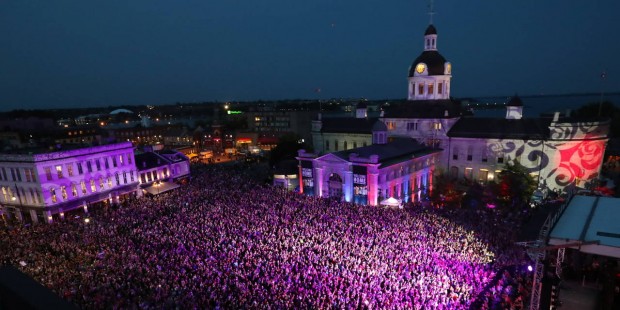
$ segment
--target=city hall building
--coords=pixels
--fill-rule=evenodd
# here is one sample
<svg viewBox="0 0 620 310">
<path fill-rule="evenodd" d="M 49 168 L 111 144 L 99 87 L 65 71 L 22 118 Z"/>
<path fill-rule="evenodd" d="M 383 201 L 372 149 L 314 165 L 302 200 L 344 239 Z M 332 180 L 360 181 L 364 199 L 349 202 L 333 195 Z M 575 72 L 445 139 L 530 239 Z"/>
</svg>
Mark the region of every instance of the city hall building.
<svg viewBox="0 0 620 310">
<path fill-rule="evenodd" d="M 124 197 L 139 194 L 139 184 L 132 143 L 123 142 L 111 144 L 71 149 L 68 145 L 65 149 L 24 152 L 17 154 L 0 154 L 0 204 L 3 215 L 8 218 L 14 217 L 18 220 L 29 222 L 50 222 L 64 217 L 64 212 L 83 207 L 87 213 L 89 204 L 105 201 L 109 203 L 116 203 Z"/>
<path fill-rule="evenodd" d="M 376 206 L 389 197 L 405 201 L 415 201 L 432 189 L 432 176 L 442 150 L 424 145 L 411 138 L 392 138 L 388 140 L 386 127 L 381 121 L 377 121 L 372 130 L 372 145 L 330 153 L 320 156 L 300 150 L 298 154 L 299 166 L 300 192 L 307 195 L 323 197 Z"/>
<path fill-rule="evenodd" d="M 344 200 L 377 205 L 381 198 L 399 198 L 407 202 L 419 199 L 421 194 L 432 189 L 432 173 L 444 173 L 454 178 L 483 183 L 496 180 L 498 173 L 509 163 L 520 162 L 537 181 L 539 189 L 563 191 L 567 186 L 586 187 L 599 177 L 608 138 L 610 121 L 602 118 L 589 119 L 558 113 L 532 118 L 523 118 L 524 103 L 516 96 L 507 101 L 505 117 L 475 117 L 458 102 L 450 97 L 452 66 L 437 50 L 437 29 L 430 24 L 424 32 L 422 53 L 413 61 L 408 72 L 407 100 L 383 106 L 379 117 L 369 118 L 364 104 L 359 104 L 354 117 L 338 118 L 318 117 L 312 124 L 313 147 L 315 154 L 299 153 L 299 176 L 301 180 L 300 192 L 321 197 L 339 197 Z M 386 139 L 375 139 L 379 131 Z"/>
</svg>

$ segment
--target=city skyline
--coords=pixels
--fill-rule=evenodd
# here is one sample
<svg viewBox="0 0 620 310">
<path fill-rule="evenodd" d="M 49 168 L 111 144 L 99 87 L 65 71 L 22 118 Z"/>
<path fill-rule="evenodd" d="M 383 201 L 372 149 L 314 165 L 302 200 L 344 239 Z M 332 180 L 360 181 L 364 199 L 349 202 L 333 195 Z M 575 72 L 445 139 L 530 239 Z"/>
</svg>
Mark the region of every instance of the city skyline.
<svg viewBox="0 0 620 310">
<path fill-rule="evenodd" d="M 118 105 L 161 104 L 181 102 L 348 98 L 397 99 L 407 97 L 407 69 L 423 49 L 423 31 L 429 23 L 428 1 L 392 1 L 389 6 L 371 2 L 331 1 L 293 2 L 271 0 L 266 2 L 234 1 L 218 2 L 190 1 L 174 4 L 164 1 L 110 1 L 97 5 L 75 1 L 35 1 L 4 4 L 0 14 L 0 27 L 10 30 L 3 37 L 6 49 L 0 50 L 3 68 L 0 72 L 0 110 L 91 107 Z M 596 1 L 585 6 L 578 3 L 555 1 L 536 3 L 470 1 L 466 3 L 452 1 L 435 1 L 433 21 L 438 31 L 438 49 L 453 66 L 452 96 L 458 97 L 510 95 L 516 93 L 528 95 L 592 92 L 617 92 L 620 80 L 619 41 L 606 39 L 614 28 L 614 13 L 620 9 L 620 3 L 610 0 Z"/>
</svg>

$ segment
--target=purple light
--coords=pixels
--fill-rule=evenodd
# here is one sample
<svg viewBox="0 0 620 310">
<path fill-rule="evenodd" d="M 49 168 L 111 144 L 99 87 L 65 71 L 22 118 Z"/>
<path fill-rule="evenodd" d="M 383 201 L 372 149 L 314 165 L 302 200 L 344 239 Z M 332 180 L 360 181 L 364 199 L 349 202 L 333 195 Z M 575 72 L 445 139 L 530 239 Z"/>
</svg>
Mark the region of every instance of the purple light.
<svg viewBox="0 0 620 310">
<path fill-rule="evenodd" d="M 533 267 L 530 265 L 529 264 L 527 268 L 529 272 L 532 272 L 533 271 Z"/>
</svg>

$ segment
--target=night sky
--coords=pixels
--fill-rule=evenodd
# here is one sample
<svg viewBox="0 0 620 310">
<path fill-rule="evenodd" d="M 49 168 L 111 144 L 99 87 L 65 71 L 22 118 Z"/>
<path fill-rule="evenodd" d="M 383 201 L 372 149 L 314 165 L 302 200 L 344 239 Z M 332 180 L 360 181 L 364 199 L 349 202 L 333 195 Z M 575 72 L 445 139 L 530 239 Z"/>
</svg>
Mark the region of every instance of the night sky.
<svg viewBox="0 0 620 310">
<path fill-rule="evenodd" d="M 367 0 L 219 0 L 134 0 L 76 1 L 62 0 L 5 0 L 0 5 L 0 110 L 102 106 L 132 104 L 163 104 L 179 102 L 232 101 L 308 98 L 344 98 L 397 99 L 406 97 L 408 66 L 422 52 L 424 31 L 429 22 L 428 1 L 418 0 L 371 1 Z M 617 18 L 620 7 L 619 0 L 583 1 L 528 1 L 436 0 L 434 22 L 438 32 L 438 49 L 453 65 L 452 96 L 459 97 L 520 94 L 525 95 L 620 91 L 620 26 Z M 607 71 L 607 79 L 601 80 L 602 71 Z"/>
</svg>

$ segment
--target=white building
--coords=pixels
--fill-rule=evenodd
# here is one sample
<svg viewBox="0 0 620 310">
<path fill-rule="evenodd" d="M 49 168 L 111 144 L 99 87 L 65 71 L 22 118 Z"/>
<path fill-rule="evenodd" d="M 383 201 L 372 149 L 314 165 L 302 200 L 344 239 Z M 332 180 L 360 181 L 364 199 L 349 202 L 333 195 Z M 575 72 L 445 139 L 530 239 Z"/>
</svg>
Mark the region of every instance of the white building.
<svg viewBox="0 0 620 310">
<path fill-rule="evenodd" d="M 74 149 L 65 149 L 35 152 L 27 154 L 0 154 L 0 203 L 5 217 L 14 217 L 21 221 L 43 222 L 51 222 L 55 219 L 64 218 L 64 212 L 83 207 L 87 213 L 89 204 L 105 201 L 109 203 L 116 203 L 123 197 L 137 193 L 138 182 L 132 144 L 128 142 L 121 143 Z"/>
<path fill-rule="evenodd" d="M 409 69 L 407 100 L 387 106 L 379 118 L 368 118 L 364 105 L 359 105 L 354 118 L 319 118 L 312 123 L 314 149 L 318 156 L 313 162 L 313 168 L 323 165 L 321 154 L 348 151 L 355 153 L 357 149 L 366 147 L 373 138 L 373 128 L 385 126 L 388 141 L 400 138 L 410 138 L 440 152 L 436 166 L 454 177 L 483 182 L 492 181 L 505 164 L 517 160 L 538 180 L 540 189 L 561 190 L 571 184 L 582 187 L 599 177 L 603 157 L 608 139 L 609 122 L 598 119 L 578 119 L 559 115 L 535 118 L 523 118 L 523 103 L 516 95 L 506 104 L 506 118 L 486 118 L 474 117 L 456 101 L 450 99 L 452 65 L 437 51 L 437 31 L 433 25 L 429 25 L 424 34 L 424 50 L 413 62 Z M 309 162 L 300 159 L 301 175 L 305 172 L 307 186 L 308 178 L 318 178 L 317 171 L 309 175 Z M 339 174 L 345 175 L 350 172 L 346 165 L 341 165 Z M 316 188 L 312 192 L 325 196 L 324 191 Z M 344 199 L 350 201 L 345 192 Z M 311 180 L 316 186 L 316 179 Z"/>
<path fill-rule="evenodd" d="M 187 181 L 190 177 L 190 159 L 182 153 L 171 150 L 164 150 L 156 152 L 146 152 L 135 156 L 136 165 L 138 169 L 140 187 L 145 191 L 153 195 L 157 195 L 178 187 L 180 183 Z"/>
</svg>

